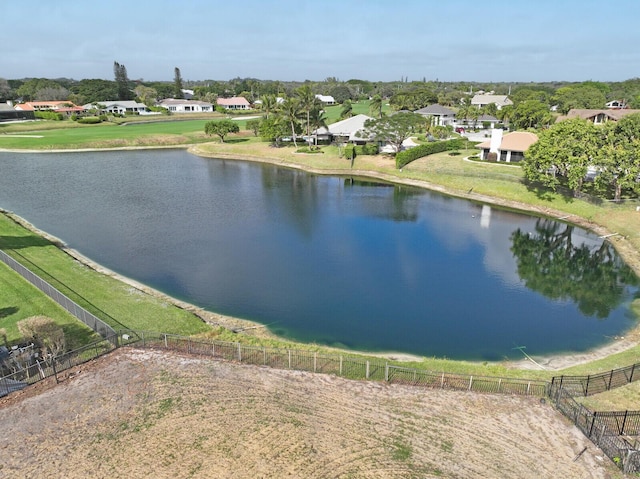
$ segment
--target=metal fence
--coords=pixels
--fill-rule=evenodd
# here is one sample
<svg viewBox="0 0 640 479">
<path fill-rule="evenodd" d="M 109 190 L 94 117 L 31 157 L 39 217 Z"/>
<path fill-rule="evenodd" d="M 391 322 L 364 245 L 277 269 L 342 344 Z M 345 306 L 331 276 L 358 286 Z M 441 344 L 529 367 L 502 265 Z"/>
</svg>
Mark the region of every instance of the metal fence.
<svg viewBox="0 0 640 479">
<path fill-rule="evenodd" d="M 613 370 L 603 373 L 593 375 L 581 376 L 565 376 L 553 377 L 551 384 L 551 393 L 558 389 L 563 389 L 575 396 L 587 396 L 611 390 L 611 389 L 625 385 L 635 381 L 640 380 L 640 362 L 630 366 Z"/>
<path fill-rule="evenodd" d="M 117 347 L 119 338 L 115 335 L 90 344 L 48 360 L 38 360 L 28 365 L 26 365 L 15 372 L 0 378 L 0 397 L 52 376 L 58 380 L 59 374 L 71 368 L 89 361 L 103 355 Z"/>
<path fill-rule="evenodd" d="M 368 359 L 356 356 L 336 354 L 332 355 L 312 351 L 270 348 L 246 345 L 239 343 L 200 339 L 162 333 L 127 331 L 121 332 L 122 344 L 134 344 L 138 347 L 163 349 L 269 367 L 330 374 L 351 379 L 374 380 L 422 387 L 490 393 L 512 394 L 526 396 L 547 397 L 549 382 L 512 378 L 490 377 L 451 374 L 396 366 L 383 359 Z"/>
<path fill-rule="evenodd" d="M 51 298 L 66 310 L 104 338 L 115 338 L 117 335 L 115 330 L 106 323 L 70 299 L 47 282 L 29 270 L 4 252 L 0 250 L 0 260 L 2 261 L 41 291 Z"/>
<path fill-rule="evenodd" d="M 569 419 L 625 473 L 635 473 L 640 472 L 640 451 L 635 443 L 631 444 L 628 440 L 624 438 L 622 432 L 625 428 L 625 423 L 621 424 L 620 420 L 630 419 L 628 414 L 622 413 L 593 412 L 581 404 L 577 402 L 571 392 L 560 388 L 556 390 L 552 398 L 558 410 Z M 638 415 L 634 414 L 628 429 L 635 429 L 635 434 L 637 434 Z"/>
</svg>

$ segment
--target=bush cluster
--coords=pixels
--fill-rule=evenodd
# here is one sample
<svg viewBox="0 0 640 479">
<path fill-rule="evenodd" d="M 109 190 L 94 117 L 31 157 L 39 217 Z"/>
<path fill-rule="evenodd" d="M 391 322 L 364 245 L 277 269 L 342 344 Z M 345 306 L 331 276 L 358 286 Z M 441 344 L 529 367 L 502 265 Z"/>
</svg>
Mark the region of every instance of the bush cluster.
<svg viewBox="0 0 640 479">
<path fill-rule="evenodd" d="M 35 111 L 34 114 L 35 118 L 50 120 L 60 121 L 64 119 L 64 118 L 63 114 L 54 112 L 55 111 Z"/>
<path fill-rule="evenodd" d="M 90 117 L 83 117 L 78 119 L 77 122 L 83 124 L 98 124 L 102 121 L 100 117 L 96 116 L 92 116 Z"/>
<path fill-rule="evenodd" d="M 420 158 L 445 151 L 464 149 L 465 141 L 460 139 L 453 139 L 448 141 L 434 142 L 410 148 L 397 154 L 396 155 L 396 167 L 399 169 Z"/>
</svg>

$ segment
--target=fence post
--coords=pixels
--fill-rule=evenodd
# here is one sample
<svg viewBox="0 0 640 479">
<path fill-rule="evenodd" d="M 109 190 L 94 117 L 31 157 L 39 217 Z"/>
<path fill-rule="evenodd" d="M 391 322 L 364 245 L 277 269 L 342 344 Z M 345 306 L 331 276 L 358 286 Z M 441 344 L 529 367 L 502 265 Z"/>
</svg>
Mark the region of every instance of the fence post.
<svg viewBox="0 0 640 479">
<path fill-rule="evenodd" d="M 637 364 L 633 364 L 632 366 L 631 373 L 629 379 L 629 383 L 633 382 L 633 377 L 635 369 L 635 365 Z"/>
<path fill-rule="evenodd" d="M 266 353 L 266 349 L 267 348 L 263 347 L 263 364 L 265 365 L 267 364 Z"/>
<path fill-rule="evenodd" d="M 166 350 L 168 348 L 167 339 L 167 334 L 164 334 L 164 344 Z"/>
<path fill-rule="evenodd" d="M 591 438 L 596 419 L 597 411 L 594 411 L 594 412 L 592 416 L 591 428 L 590 426 L 588 437 Z"/>
<path fill-rule="evenodd" d="M 441 378 L 441 389 L 445 388 L 444 387 L 444 373 L 443 371 Z"/>
<path fill-rule="evenodd" d="M 369 370 L 370 364 L 368 360 L 366 362 L 366 379 L 369 379 Z"/>
<path fill-rule="evenodd" d="M 468 389 L 470 391 L 472 390 L 472 386 L 473 376 L 470 376 L 469 384 Z"/>
<path fill-rule="evenodd" d="M 314 351 L 314 374 L 317 370 L 317 352 Z"/>
<path fill-rule="evenodd" d="M 388 382 L 389 380 L 389 364 L 387 363 L 385 363 L 385 381 Z"/>
<path fill-rule="evenodd" d="M 627 418 L 628 412 L 628 410 L 625 410 L 624 418 L 623 421 L 622 426 L 619 432 L 620 435 L 624 435 L 624 431 Z"/>
<path fill-rule="evenodd" d="M 146 346 L 145 341 L 144 332 L 141 332 L 142 343 L 143 349 Z"/>
<path fill-rule="evenodd" d="M 339 372 L 339 376 L 342 376 L 343 374 L 343 359 L 342 355 L 340 355 Z"/>
<path fill-rule="evenodd" d="M 288 350 L 288 368 L 291 369 L 291 350 Z"/>
<path fill-rule="evenodd" d="M 239 343 L 237 343 L 238 361 L 241 362 L 242 362 L 241 344 Z"/>
<path fill-rule="evenodd" d="M 609 381 L 609 385 L 607 390 L 610 390 L 611 388 L 612 379 L 614 370 L 611 370 Z"/>
</svg>

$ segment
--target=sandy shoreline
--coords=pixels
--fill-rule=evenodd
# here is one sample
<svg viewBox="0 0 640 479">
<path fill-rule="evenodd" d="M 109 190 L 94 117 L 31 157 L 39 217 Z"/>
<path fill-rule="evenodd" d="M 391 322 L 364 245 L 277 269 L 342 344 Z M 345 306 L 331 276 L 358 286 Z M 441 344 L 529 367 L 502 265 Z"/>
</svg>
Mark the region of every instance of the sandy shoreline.
<svg viewBox="0 0 640 479">
<path fill-rule="evenodd" d="M 175 145 L 158 147 L 127 147 L 103 149 L 49 150 L 44 151 L 0 149 L 1 152 L 29 153 L 67 153 L 97 151 L 160 149 L 186 149 L 194 155 L 209 158 L 219 158 L 273 164 L 282 167 L 301 170 L 320 175 L 337 176 L 351 175 L 381 180 L 387 182 L 411 186 L 438 192 L 452 196 L 544 216 L 571 223 L 593 232 L 602 237 L 606 237 L 612 234 L 606 228 L 586 219 L 549 208 L 543 208 L 474 193 L 463 193 L 449 190 L 439 185 L 420 180 L 411 179 L 373 171 L 353 169 L 348 172 L 341 170 L 316 169 L 277 158 L 260 157 L 237 154 L 204 153 L 197 145 Z M 0 207 L 0 212 L 10 217 L 19 224 L 50 241 L 71 256 L 89 268 L 118 280 L 150 295 L 156 297 L 192 313 L 208 324 L 222 327 L 244 334 L 283 339 L 270 332 L 265 325 L 247 320 L 223 315 L 205 310 L 192 304 L 184 302 L 110 270 L 86 257 L 77 251 L 67 247 L 60 239 L 40 230 L 24 219 Z M 600 359 L 626 350 L 640 344 L 640 324 L 633 329 L 626 331 L 625 336 L 612 338 L 610 343 L 586 352 L 541 356 L 532 355 L 521 360 L 508 362 L 507 366 L 511 368 L 555 371 Z M 624 237 L 612 236 L 607 238 L 628 265 L 640 276 L 640 253 Z M 350 351 L 356 353 L 372 355 L 400 361 L 422 361 L 424 357 L 400 352 L 374 353 L 362 351 Z"/>
</svg>

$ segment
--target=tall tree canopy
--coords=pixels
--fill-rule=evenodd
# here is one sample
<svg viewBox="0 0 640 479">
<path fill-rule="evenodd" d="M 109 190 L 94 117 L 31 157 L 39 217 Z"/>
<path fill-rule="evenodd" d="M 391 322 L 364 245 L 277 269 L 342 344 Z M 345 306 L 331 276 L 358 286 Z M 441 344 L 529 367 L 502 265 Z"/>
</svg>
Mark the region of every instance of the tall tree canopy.
<svg viewBox="0 0 640 479">
<path fill-rule="evenodd" d="M 402 112 L 376 119 L 371 119 L 366 121 L 364 125 L 364 129 L 361 134 L 363 138 L 391 144 L 396 153 L 401 151 L 403 142 L 416 133 L 425 126 L 425 118 L 419 114 Z"/>
<path fill-rule="evenodd" d="M 115 81 L 117 86 L 118 100 L 132 100 L 134 95 L 130 88 L 126 67 L 114 61 L 114 73 Z"/>
<path fill-rule="evenodd" d="M 173 98 L 180 99 L 184 98 L 183 88 L 183 84 L 180 69 L 177 67 L 175 67 L 174 72 L 174 81 Z"/>
</svg>

